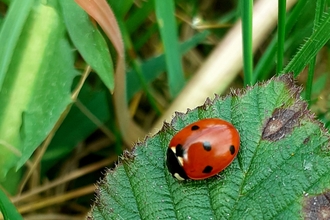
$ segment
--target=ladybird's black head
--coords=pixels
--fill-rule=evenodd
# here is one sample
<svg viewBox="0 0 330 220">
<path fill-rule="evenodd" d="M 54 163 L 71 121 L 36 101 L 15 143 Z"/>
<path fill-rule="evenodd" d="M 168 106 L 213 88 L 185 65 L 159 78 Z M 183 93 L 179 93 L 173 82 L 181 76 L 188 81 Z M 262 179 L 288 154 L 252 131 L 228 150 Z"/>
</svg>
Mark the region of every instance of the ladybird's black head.
<svg viewBox="0 0 330 220">
<path fill-rule="evenodd" d="M 189 179 L 185 172 L 183 168 L 180 164 L 178 160 L 177 156 L 171 148 L 168 148 L 167 151 L 166 165 L 167 165 L 169 171 L 176 179 L 181 180 Z"/>
</svg>

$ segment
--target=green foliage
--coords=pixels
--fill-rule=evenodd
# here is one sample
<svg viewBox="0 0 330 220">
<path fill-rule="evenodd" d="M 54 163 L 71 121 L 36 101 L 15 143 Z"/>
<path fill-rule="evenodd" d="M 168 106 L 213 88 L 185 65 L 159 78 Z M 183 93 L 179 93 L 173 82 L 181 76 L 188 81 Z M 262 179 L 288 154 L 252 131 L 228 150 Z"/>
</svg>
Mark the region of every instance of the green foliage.
<svg viewBox="0 0 330 220">
<path fill-rule="evenodd" d="M 168 72 L 168 76 L 169 90 L 172 97 L 176 97 L 184 85 L 184 78 L 180 56 L 179 49 L 179 45 L 178 41 L 176 23 L 174 17 L 174 0 L 165 1 L 161 0 L 155 0 L 155 11 L 157 16 L 157 20 L 161 35 L 164 46 L 164 50 L 167 67 Z"/>
<path fill-rule="evenodd" d="M 329 186 L 330 175 L 329 136 L 306 108 L 306 103 L 297 98 L 301 89 L 293 84 L 292 75 L 285 75 L 253 87 L 245 91 L 237 91 L 232 95 L 225 98 L 217 97 L 212 101 L 185 114 L 177 114 L 170 125 L 166 123 L 159 133 L 136 146 L 132 153 L 125 153 L 116 169 L 108 171 L 104 179 L 97 188 L 96 201 L 90 215 L 95 219 L 234 219 L 300 219 L 304 214 L 302 210 L 303 202 L 307 195 L 312 195 L 324 192 Z M 201 181 L 188 181 L 180 182 L 173 178 L 167 170 L 164 162 L 165 154 L 169 141 L 176 132 L 187 125 L 200 119 L 211 118 L 222 118 L 231 122 L 240 131 L 241 141 L 241 148 L 237 157 L 232 164 L 217 176 Z"/>
<path fill-rule="evenodd" d="M 23 220 L 22 216 L 19 214 L 15 207 L 10 201 L 3 191 L 1 189 L 0 191 L 0 215 L 2 212 L 3 217 L 7 220 L 15 219 L 16 220 Z"/>
<path fill-rule="evenodd" d="M 277 63 L 276 72 L 279 73 L 283 68 L 284 52 L 285 34 L 285 30 L 286 24 L 285 26 L 286 12 L 286 0 L 279 0 L 278 9 L 278 19 L 277 42 L 278 40 L 277 47 Z"/>
<path fill-rule="evenodd" d="M 102 35 L 96 27 L 91 24 L 89 18 L 85 12 L 73 1 L 59 1 L 62 8 L 63 17 L 68 31 L 73 42 L 75 46 L 88 64 L 97 72 L 105 85 L 113 92 L 114 86 L 114 71 L 111 57 L 105 40 Z"/>
<path fill-rule="evenodd" d="M 158 77 L 162 72 L 166 70 L 166 66 L 165 55 L 163 54 L 158 56 L 157 56 L 145 61 L 141 64 L 141 70 L 148 84 L 149 83 L 150 83 Z M 133 68 L 127 72 L 127 91 L 128 99 L 131 99 L 135 93 L 136 94 L 140 89 L 141 91 L 141 84 L 139 81 L 136 71 L 135 72 Z M 181 56 L 183 55 L 190 50 L 195 47 L 205 39 L 210 33 L 209 31 L 205 31 L 195 35 L 191 38 L 180 45 L 180 50 Z"/>
<path fill-rule="evenodd" d="M 94 205 L 93 216 L 97 218 L 113 210 L 113 216 L 119 212 L 124 219 L 144 218 L 158 214 L 163 216 L 183 218 L 187 215 L 202 217 L 217 216 L 229 213 L 232 218 L 241 213 L 244 206 L 253 203 L 252 218 L 260 217 L 261 209 L 267 208 L 264 219 L 278 212 L 277 218 L 287 219 L 300 213 L 303 200 L 303 192 L 313 194 L 322 192 L 328 182 L 322 186 L 328 175 L 326 153 L 318 145 L 328 139 L 324 132 L 308 114 L 299 116 L 299 124 L 286 138 L 273 142 L 261 139 L 266 119 L 273 114 L 275 108 L 291 109 L 295 102 L 283 81 L 275 80 L 226 98 L 217 98 L 214 102 L 183 115 L 178 115 L 170 126 L 165 126 L 163 130 L 137 147 L 133 153 L 126 153 L 121 164 L 103 180 L 112 186 L 100 185 L 100 201 Z M 0 187 L 14 196 L 26 171 L 26 167 L 20 168 L 27 162 L 33 162 L 31 155 L 45 139 L 59 119 L 64 110 L 72 107 L 67 117 L 57 131 L 36 169 L 40 176 L 35 179 L 41 183 L 46 179 L 52 183 L 54 177 L 61 179 L 68 161 L 84 166 L 121 152 L 127 146 L 123 146 L 113 109 L 112 96 L 109 91 L 114 89 L 113 70 L 114 50 L 102 31 L 72 0 L 0 0 Z M 139 102 L 133 117 L 146 131 L 151 128 L 156 115 L 163 112 L 200 65 L 208 56 L 239 17 L 238 8 L 244 1 L 226 1 L 225 5 L 216 1 L 211 5 L 206 1 L 172 1 L 168 4 L 160 0 L 137 1 L 129 0 L 124 1 L 108 0 L 118 20 L 126 46 L 127 96 L 129 103 Z M 207 117 L 220 117 L 232 121 L 242 133 L 242 149 L 239 156 L 231 166 L 217 177 L 204 181 L 179 183 L 169 176 L 164 164 L 164 153 L 168 142 L 175 132 L 190 122 Z M 320 0 L 297 1 L 294 8 L 286 14 L 285 38 L 283 56 L 283 65 L 289 64 L 282 73 L 293 71 L 300 83 L 304 84 L 304 69 L 316 55 L 315 80 L 312 74 L 308 75 L 308 92 L 303 91 L 303 96 L 311 100 L 311 109 L 326 126 L 330 126 L 330 103 L 327 98 L 329 78 L 328 51 L 329 29 L 329 14 L 323 12 L 328 7 L 328 1 Z M 275 29 L 254 55 L 255 68 L 252 77 L 253 83 L 268 79 L 275 74 L 277 39 Z M 82 70 L 88 65 L 93 69 L 78 96 L 78 105 L 72 103 L 71 94 L 81 77 Z M 104 127 L 111 133 L 109 143 L 101 150 L 85 149 L 105 136 L 103 132 Z M 101 172 L 96 170 L 92 178 L 80 178 L 78 186 L 93 184 Z M 1 196 L 1 210 L 11 210 L 12 206 L 6 196 Z M 234 87 L 243 87 L 244 75 L 238 75 L 233 83 Z M 22 202 L 16 202 L 17 207 L 23 204 L 31 205 L 33 199 Z M 200 27 L 194 25 L 195 18 L 201 19 Z M 317 181 L 308 183 L 302 176 Z M 281 213 L 273 207 L 285 207 Z M 67 184 L 68 188 L 76 188 L 76 184 Z M 77 155 L 88 154 L 79 160 Z M 44 190 L 38 196 L 45 198 Z M 280 147 L 289 143 L 291 148 Z M 53 206 L 55 210 L 68 210 L 64 209 Z M 104 193 L 109 193 L 109 197 L 103 197 Z M 317 178 L 324 171 L 326 175 Z M 34 190 L 26 186 L 24 190 Z M 266 188 L 269 196 L 265 197 Z"/>
<path fill-rule="evenodd" d="M 242 9 L 241 8 L 242 26 L 243 50 L 243 59 L 244 79 L 244 84 L 247 85 L 252 85 L 253 63 L 252 39 L 252 29 L 253 7 L 253 1 L 251 0 L 247 0 L 245 1 L 241 1 L 241 5 Z"/>
<path fill-rule="evenodd" d="M 65 30 L 56 8 L 37 3 L 31 12 L 20 35 L 20 39 L 16 45 L 5 76 L 0 94 L 0 99 L 2 104 L 0 108 L 0 145 L 1 149 L 0 158 L 0 180 L 4 178 L 9 169 L 14 167 L 18 169 L 28 160 L 33 152 L 37 147 L 46 137 L 55 124 L 61 114 L 71 101 L 70 94 L 70 89 L 72 84 L 72 80 L 76 73 L 73 67 L 73 58 L 68 40 L 65 37 Z M 15 7 L 22 7 L 19 4 Z M 6 40 L 10 41 L 10 37 Z M 10 21 L 6 20 L 5 23 Z"/>
<path fill-rule="evenodd" d="M 286 53 L 291 52 L 292 50 L 296 52 L 296 46 L 294 43 L 300 45 L 305 34 L 300 33 L 305 32 L 308 26 L 308 25 L 304 27 L 303 31 L 299 29 L 299 34 L 295 35 L 294 33 L 296 33 L 293 29 L 296 24 L 299 23 L 300 19 L 303 21 L 308 21 L 310 18 L 301 18 L 308 7 L 309 10 L 311 6 L 311 1 L 298 1 L 294 8 L 292 10 L 287 16 L 287 21 L 285 25 L 286 41 L 287 48 Z M 277 47 L 277 37 L 273 37 L 272 41 L 268 46 L 266 50 L 262 55 L 260 59 L 256 65 L 254 72 L 254 82 L 257 82 L 259 80 L 264 80 L 275 72 L 275 66 Z"/>
<path fill-rule="evenodd" d="M 284 69 L 281 73 L 293 72 L 295 76 L 299 75 L 304 68 L 310 61 L 321 49 L 329 40 L 330 38 L 330 14 L 324 14 L 319 25 L 315 28 L 315 32 L 311 35 L 298 52 L 297 54 Z"/>
<path fill-rule="evenodd" d="M 79 142 L 84 139 L 91 134 L 99 127 L 88 118 L 75 104 L 71 109 L 68 115 L 54 137 L 42 159 L 42 167 L 41 174 L 45 175 L 49 169 L 61 160 L 64 160 L 74 149 Z M 109 108 L 107 100 L 107 95 L 108 91 L 105 90 L 95 91 L 86 84 L 82 89 L 79 95 L 79 99 L 83 106 L 85 106 L 91 113 L 103 123 L 104 123 L 112 117 L 109 113 Z"/>
<path fill-rule="evenodd" d="M 6 17 L 6 22 L 2 26 L 0 33 L 0 42 L 2 42 L 2 47 L 0 51 L 0 90 L 1 92 L 2 85 L 6 74 L 9 67 L 10 62 L 19 37 L 22 31 L 23 26 L 29 13 L 34 1 L 32 0 L 28 0 L 23 2 L 18 1 L 14 1 L 9 8 L 8 13 Z"/>
</svg>

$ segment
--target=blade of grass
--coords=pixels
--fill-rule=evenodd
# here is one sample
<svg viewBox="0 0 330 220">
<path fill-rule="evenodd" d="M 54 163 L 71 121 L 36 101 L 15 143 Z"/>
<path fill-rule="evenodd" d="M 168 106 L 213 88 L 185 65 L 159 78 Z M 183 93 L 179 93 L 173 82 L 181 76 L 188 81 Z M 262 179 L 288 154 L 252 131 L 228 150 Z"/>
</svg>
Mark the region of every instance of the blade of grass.
<svg viewBox="0 0 330 220">
<path fill-rule="evenodd" d="M 306 84 L 306 88 L 305 99 L 307 100 L 309 108 L 311 105 L 311 97 L 313 84 L 314 72 L 316 61 L 316 57 L 314 57 L 311 61 L 309 65 L 307 82 Z M 316 5 L 315 17 L 314 22 L 313 32 L 315 32 L 315 28 L 316 29 L 318 24 L 320 21 L 325 4 L 325 0 L 317 0 Z"/>
<path fill-rule="evenodd" d="M 125 22 L 127 30 L 130 34 L 137 30 L 140 26 L 152 12 L 154 9 L 154 0 L 150 0 L 148 1 L 142 1 L 142 3 L 141 7 L 132 12 Z"/>
<path fill-rule="evenodd" d="M 175 20 L 174 9 L 175 11 L 173 0 L 166 1 L 162 0 L 155 0 L 155 9 L 160 32 L 164 47 L 164 51 L 166 60 L 168 81 L 170 95 L 172 98 L 177 96 L 183 87 L 185 83 L 181 61 L 181 56 L 180 56 L 177 30 L 177 26 Z"/>
<path fill-rule="evenodd" d="M 180 94 L 162 116 L 155 124 L 154 128 L 160 128 L 164 120 L 170 119 L 175 111 L 185 111 L 189 108 L 193 108 L 204 103 L 207 97 L 212 97 L 216 91 L 219 95 L 226 90 L 228 86 L 241 70 L 242 66 L 242 42 L 241 31 L 242 33 L 241 23 L 237 21 L 219 44 L 213 51 L 189 81 Z M 253 29 L 255 34 L 253 36 L 253 49 L 256 50 L 274 28 L 277 19 L 276 15 L 277 1 L 257 1 L 254 6 L 253 21 Z M 292 7 L 295 4 L 296 0 L 288 0 L 287 4 L 288 9 Z"/>
<path fill-rule="evenodd" d="M 147 28 L 146 32 L 143 33 L 142 36 L 137 37 L 137 39 L 134 39 L 133 46 L 136 51 L 139 51 L 145 43 L 147 43 L 151 37 L 151 36 L 157 32 L 158 32 L 158 27 L 157 23 L 154 23 L 148 27 Z"/>
<path fill-rule="evenodd" d="M 123 1 L 113 0 L 108 0 L 109 6 L 110 4 L 113 11 L 116 15 L 117 17 L 124 18 L 125 14 L 127 13 L 134 3 L 134 0 L 127 0 Z"/>
<path fill-rule="evenodd" d="M 16 1 L 12 1 L 6 14 L 0 33 L 0 40 L 1 44 L 0 55 L 0 91 L 11 60 L 13 54 L 18 40 L 31 8 L 35 0 L 27 0 L 23 1 L 17 0 Z"/>
<path fill-rule="evenodd" d="M 310 36 L 302 47 L 284 69 L 281 73 L 284 74 L 284 73 L 293 72 L 295 77 L 300 74 L 300 73 L 310 61 L 319 51 L 327 42 L 330 38 L 330 14 L 324 14 L 324 16 L 322 16 L 321 21 L 318 25 L 315 32 Z"/>
<path fill-rule="evenodd" d="M 256 83 L 258 79 L 259 80 L 265 80 L 269 74 L 272 68 L 274 68 L 274 60 L 276 52 L 277 40 L 276 38 L 273 38 L 263 55 L 257 64 L 255 68 L 254 73 L 253 83 Z M 288 17 L 288 20 L 287 20 L 285 33 L 289 33 L 292 28 L 296 22 L 299 15 L 302 12 L 308 1 L 298 1 L 297 3 Z"/>
<path fill-rule="evenodd" d="M 244 84 L 245 86 L 250 85 L 252 84 L 253 62 L 252 40 L 252 19 L 253 5 L 253 1 L 251 0 L 243 0 L 242 2 L 241 0 L 242 26 L 243 54 L 243 58 Z"/>
<path fill-rule="evenodd" d="M 133 47 L 132 41 L 129 35 L 127 30 L 123 24 L 121 23 L 123 22 L 119 22 L 120 26 L 122 27 L 121 29 L 123 33 L 123 39 L 125 43 L 126 49 L 128 52 L 129 50 L 128 55 L 130 56 L 132 64 L 133 69 L 134 69 L 137 76 L 142 87 L 142 88 L 146 95 L 148 100 L 152 107 L 155 111 L 158 116 L 159 114 L 160 116 L 161 112 L 154 98 L 151 94 L 150 90 L 146 81 L 143 75 L 140 65 L 137 60 L 135 51 Z"/>
<path fill-rule="evenodd" d="M 140 64 L 140 67 L 143 74 L 143 78 L 144 78 L 147 84 L 153 81 L 158 75 L 166 70 L 165 58 L 164 54 L 162 54 L 147 60 Z M 205 40 L 208 35 L 209 37 L 210 32 L 208 31 L 204 31 L 199 33 L 198 33 L 186 41 L 180 44 L 180 52 L 182 55 L 189 51 L 191 49 L 195 47 L 204 40 Z M 134 69 L 132 69 L 128 71 L 127 76 L 127 94 L 128 100 L 132 100 L 131 99 L 135 93 L 141 89 L 141 85 L 139 80 L 137 74 Z"/>
<path fill-rule="evenodd" d="M 276 73 L 279 73 L 283 68 L 284 51 L 285 35 L 285 30 L 286 12 L 286 0 L 279 0 L 278 17 L 278 30 L 277 37 L 278 41 L 277 50 L 277 68 Z"/>
</svg>

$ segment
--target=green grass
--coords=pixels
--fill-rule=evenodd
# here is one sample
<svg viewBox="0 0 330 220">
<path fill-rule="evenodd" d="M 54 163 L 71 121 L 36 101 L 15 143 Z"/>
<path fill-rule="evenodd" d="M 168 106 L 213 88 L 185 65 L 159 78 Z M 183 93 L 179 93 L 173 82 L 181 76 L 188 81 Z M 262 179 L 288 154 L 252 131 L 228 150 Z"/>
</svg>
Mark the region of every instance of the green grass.
<svg viewBox="0 0 330 220">
<path fill-rule="evenodd" d="M 252 0 L 248 0 L 246 1 L 242 1 L 241 6 L 242 27 L 243 49 L 243 59 L 244 85 L 252 85 L 253 63 L 252 39 L 252 18 L 253 14 L 252 12 L 253 2 Z"/>
<path fill-rule="evenodd" d="M 311 99 L 313 83 L 315 69 L 316 61 L 316 56 L 310 61 L 308 71 L 308 76 L 306 86 L 306 90 L 305 97 L 304 97 L 308 102 L 309 106 L 311 106 Z M 313 32 L 315 32 L 321 19 L 324 9 L 325 4 L 325 0 L 321 0 L 317 1 L 315 14 L 314 23 Z"/>
<path fill-rule="evenodd" d="M 284 57 L 284 53 L 285 33 L 285 29 L 286 23 L 285 25 L 286 19 L 286 0 L 279 0 L 278 9 L 278 25 L 277 30 L 278 28 L 277 41 L 277 61 L 276 72 L 279 73 L 283 68 Z"/>
</svg>

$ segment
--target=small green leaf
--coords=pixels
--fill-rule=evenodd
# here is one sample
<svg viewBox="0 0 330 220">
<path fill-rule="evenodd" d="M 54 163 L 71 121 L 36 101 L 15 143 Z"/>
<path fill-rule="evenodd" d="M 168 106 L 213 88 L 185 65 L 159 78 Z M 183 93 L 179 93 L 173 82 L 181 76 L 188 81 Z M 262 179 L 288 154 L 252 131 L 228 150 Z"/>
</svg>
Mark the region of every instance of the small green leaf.
<svg viewBox="0 0 330 220">
<path fill-rule="evenodd" d="M 66 26 L 73 43 L 77 48 L 80 53 L 85 60 L 95 71 L 103 82 L 112 92 L 114 88 L 114 72 L 112 60 L 107 44 L 105 40 L 102 35 L 97 28 L 98 27 L 93 26 L 87 13 L 82 9 L 73 1 L 59 1 Z"/>
<path fill-rule="evenodd" d="M 9 199 L 1 189 L 0 190 L 0 215 L 2 212 L 4 219 L 9 220 L 23 220 L 22 216 L 19 214 L 15 207 L 11 202 Z M 0 216 L 1 218 L 1 214 Z"/>
<path fill-rule="evenodd" d="M 95 203 L 89 215 L 94 219 L 300 219 L 304 216 L 303 211 L 304 199 L 310 195 L 322 193 L 330 186 L 329 136 L 319 122 L 314 119 L 306 107 L 306 103 L 299 99 L 300 88 L 293 84 L 293 76 L 286 74 L 250 88 L 244 91 L 237 91 L 232 95 L 225 98 L 217 97 L 212 101 L 208 100 L 205 105 L 190 111 L 185 114 L 181 113 L 177 114 L 170 124 L 165 124 L 162 130 L 154 136 L 137 145 L 131 153 L 126 152 L 116 168 L 108 171 L 105 177 L 97 187 Z M 165 165 L 165 154 L 170 140 L 177 131 L 189 124 L 203 118 L 221 118 L 231 122 L 240 131 L 241 141 L 241 147 L 238 155 L 231 165 L 217 176 L 202 181 L 178 181 L 171 176 Z"/>
</svg>

